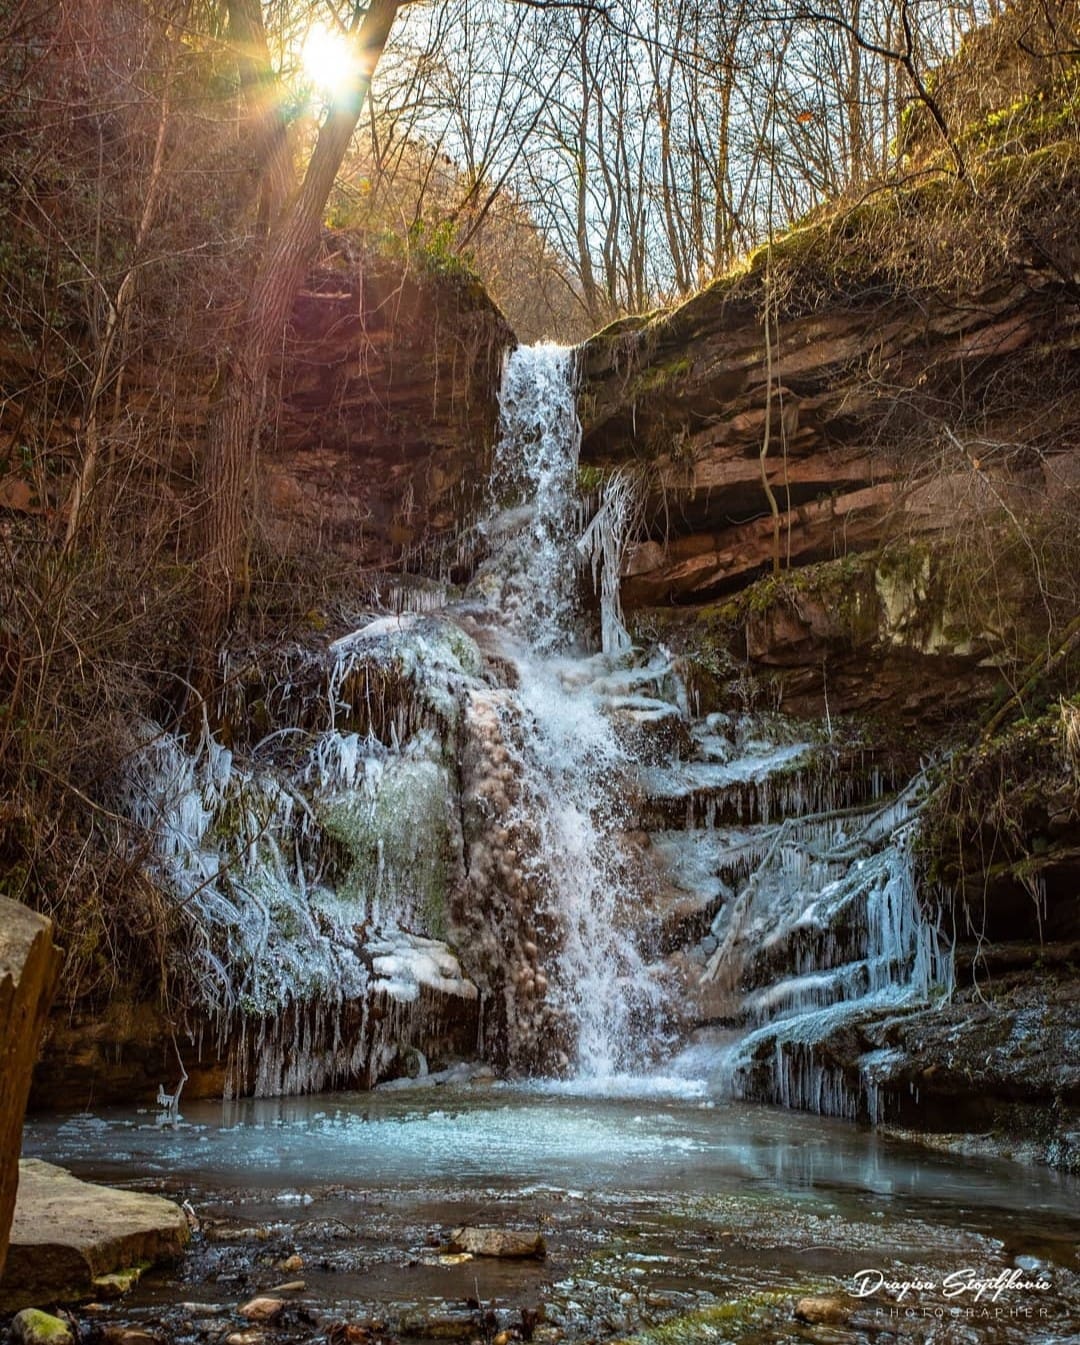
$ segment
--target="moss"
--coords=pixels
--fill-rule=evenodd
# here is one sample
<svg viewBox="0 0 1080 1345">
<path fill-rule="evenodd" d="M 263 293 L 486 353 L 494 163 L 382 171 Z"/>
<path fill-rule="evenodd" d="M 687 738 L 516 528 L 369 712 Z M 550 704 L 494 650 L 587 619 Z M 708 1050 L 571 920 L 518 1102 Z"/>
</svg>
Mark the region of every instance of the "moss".
<svg viewBox="0 0 1080 1345">
<path fill-rule="evenodd" d="M 767 575 L 753 583 L 729 604 L 735 622 L 741 624 L 751 616 L 761 616 L 782 603 L 796 610 L 803 595 L 812 596 L 837 622 L 840 630 L 853 647 L 872 639 L 877 633 L 878 615 L 872 589 L 875 559 L 871 554 L 845 556 L 833 560 Z"/>
<path fill-rule="evenodd" d="M 1076 131 L 1080 121 L 1080 74 L 1071 68 L 1045 86 L 1022 93 L 1008 105 L 990 110 L 964 127 L 959 136 L 962 145 L 980 154 L 997 151 L 1007 147 L 1014 151 L 1033 151 L 1069 136 L 1075 141 Z"/>
<path fill-rule="evenodd" d="M 449 786 L 445 769 L 432 759 L 401 758 L 388 761 L 373 794 L 354 791 L 322 806 L 320 820 L 327 833 L 342 847 L 345 871 L 338 884 L 339 892 L 370 917 L 380 900 L 392 893 L 394 904 L 408 914 L 407 922 L 427 936 L 445 940 L 448 930 L 448 898 L 453 850 L 449 827 Z"/>
<path fill-rule="evenodd" d="M 662 390 L 690 372 L 692 368 L 692 360 L 687 356 L 681 356 L 663 363 L 652 364 L 633 379 L 628 390 L 628 396 L 632 399 Z"/>
<path fill-rule="evenodd" d="M 776 1315 L 778 1309 L 787 1309 L 793 1293 L 804 1294 L 820 1291 L 820 1287 L 803 1286 L 796 1291 L 760 1291 L 684 1314 L 615 1343 L 621 1345 L 703 1345 L 706 1341 L 725 1342 L 732 1340 L 733 1333 L 740 1334 L 763 1326 Z"/>
<path fill-rule="evenodd" d="M 96 1277 L 92 1281 L 94 1291 L 99 1297 L 110 1298 L 122 1297 L 135 1288 L 145 1271 L 150 1268 L 150 1262 L 142 1262 L 133 1266 Z"/>
<path fill-rule="evenodd" d="M 579 495 L 586 496 L 592 494 L 601 488 L 608 473 L 603 469 L 590 464 L 579 464 L 577 474 L 577 483 Z"/>
<path fill-rule="evenodd" d="M 66 1322 L 59 1318 L 37 1309 L 24 1309 L 17 1317 L 20 1338 L 32 1345 L 69 1345 L 73 1340 L 72 1331 Z"/>
</svg>

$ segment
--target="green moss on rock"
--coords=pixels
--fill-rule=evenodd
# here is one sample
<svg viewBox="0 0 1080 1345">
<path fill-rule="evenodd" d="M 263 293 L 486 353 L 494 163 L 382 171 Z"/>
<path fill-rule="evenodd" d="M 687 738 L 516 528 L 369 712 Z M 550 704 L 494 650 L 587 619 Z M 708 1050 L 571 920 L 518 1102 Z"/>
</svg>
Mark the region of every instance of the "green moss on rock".
<svg viewBox="0 0 1080 1345">
<path fill-rule="evenodd" d="M 43 1311 L 31 1308 L 23 1310 L 16 1315 L 11 1324 L 11 1339 L 18 1345 L 73 1345 L 74 1336 L 68 1323 Z"/>
</svg>

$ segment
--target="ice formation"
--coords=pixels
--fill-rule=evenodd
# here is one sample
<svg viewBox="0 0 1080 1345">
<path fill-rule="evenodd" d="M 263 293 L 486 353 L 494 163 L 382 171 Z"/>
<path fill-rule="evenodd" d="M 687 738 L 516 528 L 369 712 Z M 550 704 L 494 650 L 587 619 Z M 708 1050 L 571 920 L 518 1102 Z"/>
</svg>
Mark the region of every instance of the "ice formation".
<svg viewBox="0 0 1080 1345">
<path fill-rule="evenodd" d="M 457 1024 L 476 1022 L 473 1048 L 505 1069 L 573 1077 L 616 1092 L 659 1060 L 676 1018 L 675 980 L 691 965 L 727 1038 L 711 1055 L 713 1080 L 730 1093 L 839 1115 L 881 1117 L 887 1055 L 867 1049 L 856 1071 L 835 1063 L 830 1038 L 862 1020 L 949 993 L 951 951 L 917 896 L 910 848 L 919 808 L 919 782 L 897 792 L 872 762 L 862 767 L 775 716 L 695 719 L 674 659 L 633 648 L 619 606 L 619 572 L 639 504 L 630 476 L 610 477 L 581 516 L 573 352 L 544 346 L 514 350 L 506 364 L 488 510 L 477 527 L 487 553 L 462 603 L 439 611 L 441 591 L 421 584 L 388 590 L 388 609 L 358 614 L 356 628 L 323 649 L 281 648 L 265 666 L 227 665 L 221 731 L 182 736 L 150 723 L 139 727 L 118 803 L 132 821 L 137 857 L 176 904 L 187 965 L 204 1009 L 231 1044 L 236 1086 L 269 1094 L 379 1079 Z M 588 579 L 599 607 L 600 650 L 589 649 Z"/>
</svg>

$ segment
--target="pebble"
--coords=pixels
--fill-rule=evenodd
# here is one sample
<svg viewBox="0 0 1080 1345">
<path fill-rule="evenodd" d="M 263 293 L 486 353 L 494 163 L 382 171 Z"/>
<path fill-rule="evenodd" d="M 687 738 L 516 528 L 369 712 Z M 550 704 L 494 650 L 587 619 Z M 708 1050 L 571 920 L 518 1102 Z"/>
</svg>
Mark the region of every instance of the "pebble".
<svg viewBox="0 0 1080 1345">
<path fill-rule="evenodd" d="M 229 1334 L 225 1339 L 225 1345 L 260 1345 L 265 1338 L 265 1333 L 259 1328 L 249 1328 L 244 1330 Z"/>
<path fill-rule="evenodd" d="M 271 1321 L 280 1314 L 285 1305 L 283 1300 L 267 1296 L 259 1296 L 242 1305 L 239 1310 L 240 1314 L 251 1321 L 260 1322 L 267 1322 Z"/>
<path fill-rule="evenodd" d="M 304 1259 L 298 1254 L 294 1254 L 278 1262 L 277 1261 L 275 1268 L 281 1271 L 288 1272 L 295 1272 L 301 1270 L 304 1266 Z"/>
<path fill-rule="evenodd" d="M 851 1316 L 851 1308 L 843 1299 L 833 1296 L 820 1296 L 818 1297 L 804 1297 L 797 1302 L 795 1309 L 795 1316 L 802 1321 L 817 1325 L 841 1325 L 847 1323 Z"/>
</svg>

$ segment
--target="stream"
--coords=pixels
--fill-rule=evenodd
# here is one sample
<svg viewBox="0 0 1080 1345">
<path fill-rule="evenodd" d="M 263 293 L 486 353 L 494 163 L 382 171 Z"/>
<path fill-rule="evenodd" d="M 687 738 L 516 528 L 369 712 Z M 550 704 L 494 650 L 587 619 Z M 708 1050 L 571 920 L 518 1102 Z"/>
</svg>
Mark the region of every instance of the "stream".
<svg viewBox="0 0 1080 1345">
<path fill-rule="evenodd" d="M 492 1082 L 296 1098 L 189 1104 L 176 1127 L 129 1110 L 30 1122 L 24 1153 L 67 1165 L 79 1176 L 148 1189 L 190 1201 L 202 1225 L 182 1266 L 150 1273 L 107 1318 L 165 1330 L 176 1341 L 218 1340 L 239 1326 L 238 1305 L 282 1282 L 303 1280 L 272 1340 L 315 1340 L 334 1322 L 378 1324 L 417 1342 L 487 1339 L 542 1312 L 537 1340 L 726 1340 L 1063 1342 L 1080 1338 L 1076 1245 L 1080 1227 L 1075 1180 L 1001 1161 L 966 1161 L 930 1153 L 845 1122 L 710 1098 L 701 1079 L 636 1080 L 638 1096 L 587 1096 L 570 1086 L 514 1086 Z M 543 1261 L 464 1260 L 439 1254 L 452 1228 L 467 1223 L 543 1231 L 549 1253 Z M 811 1325 L 794 1319 L 794 1302 L 805 1295 L 835 1295 L 844 1307 L 841 1325 Z M 857 1277 L 863 1271 L 931 1286 L 902 1294 Z M 1048 1288 L 977 1289 L 1004 1273 Z"/>
</svg>

